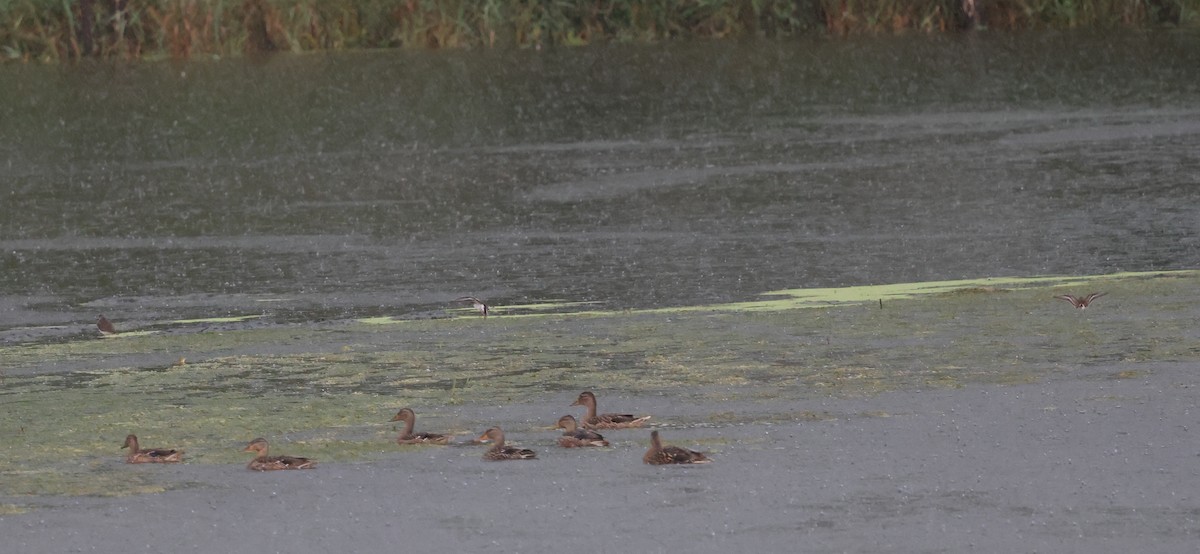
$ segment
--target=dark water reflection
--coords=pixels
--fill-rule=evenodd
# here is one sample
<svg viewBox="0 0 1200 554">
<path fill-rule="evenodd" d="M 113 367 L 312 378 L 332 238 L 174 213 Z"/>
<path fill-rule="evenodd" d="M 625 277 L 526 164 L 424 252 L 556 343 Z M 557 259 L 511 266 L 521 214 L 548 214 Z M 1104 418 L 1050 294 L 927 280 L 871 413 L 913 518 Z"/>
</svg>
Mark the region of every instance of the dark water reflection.
<svg viewBox="0 0 1200 554">
<path fill-rule="evenodd" d="M 0 282 L 0 328 L 90 322 L 98 311 L 126 321 L 266 312 L 291 320 L 371 314 L 405 315 L 438 310 L 460 294 L 475 294 L 505 305 L 552 299 L 595 300 L 616 308 L 731 301 L 772 289 L 928 280 L 995 275 L 1078 274 L 1200 266 L 1200 36 L 1191 33 L 1110 36 L 985 34 L 961 39 L 914 37 L 822 42 L 697 43 L 513 52 L 379 52 L 277 57 L 266 60 L 68 67 L 0 66 Z"/>
</svg>

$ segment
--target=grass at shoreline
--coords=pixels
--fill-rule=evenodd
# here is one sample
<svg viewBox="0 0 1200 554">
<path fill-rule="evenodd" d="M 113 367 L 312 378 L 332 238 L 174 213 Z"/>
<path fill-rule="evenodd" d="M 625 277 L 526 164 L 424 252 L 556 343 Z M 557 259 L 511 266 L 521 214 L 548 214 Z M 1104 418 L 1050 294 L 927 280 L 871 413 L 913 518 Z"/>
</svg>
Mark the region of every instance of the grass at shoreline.
<svg viewBox="0 0 1200 554">
<path fill-rule="evenodd" d="M 946 32 L 976 26 L 1004 29 L 1144 27 L 1194 25 L 1198 9 L 1192 0 L 755 0 L 567 0 L 552 2 L 529 0 L 181 0 L 0 0 L 0 56 L 7 60 L 52 61 L 90 56 L 133 59 L 170 57 L 178 59 L 276 51 L 345 50 L 367 48 L 503 48 L 585 44 L 610 41 L 649 42 L 678 38 L 720 39 L 751 36 L 844 35 L 909 32 Z"/>
</svg>

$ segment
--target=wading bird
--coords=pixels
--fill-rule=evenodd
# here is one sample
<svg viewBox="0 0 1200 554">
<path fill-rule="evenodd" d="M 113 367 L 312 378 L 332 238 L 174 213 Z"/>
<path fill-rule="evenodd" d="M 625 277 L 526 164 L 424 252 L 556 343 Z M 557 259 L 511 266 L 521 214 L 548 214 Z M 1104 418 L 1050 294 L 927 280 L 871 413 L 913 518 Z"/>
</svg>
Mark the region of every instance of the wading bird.
<svg viewBox="0 0 1200 554">
<path fill-rule="evenodd" d="M 1106 292 L 1093 292 L 1083 297 L 1079 297 L 1069 294 L 1055 296 L 1054 298 L 1063 300 L 1069 302 L 1078 309 L 1085 309 L 1095 300 L 1107 294 Z"/>
<path fill-rule="evenodd" d="M 469 302 L 475 310 L 479 311 L 484 318 L 486 318 L 491 310 L 491 307 L 478 298 L 471 296 L 465 296 L 455 299 L 459 302 Z"/>
<path fill-rule="evenodd" d="M 97 326 L 100 332 L 105 335 L 117 333 L 115 327 L 103 314 L 97 316 Z"/>
</svg>

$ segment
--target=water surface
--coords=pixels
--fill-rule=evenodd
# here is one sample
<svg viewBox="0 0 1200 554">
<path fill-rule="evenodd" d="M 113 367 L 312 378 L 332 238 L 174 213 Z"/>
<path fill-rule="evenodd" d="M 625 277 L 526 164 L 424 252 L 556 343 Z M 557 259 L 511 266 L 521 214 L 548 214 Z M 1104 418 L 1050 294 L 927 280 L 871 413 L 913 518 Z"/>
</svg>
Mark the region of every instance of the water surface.
<svg viewBox="0 0 1200 554">
<path fill-rule="evenodd" d="M 1200 37 L 1193 32 L 1094 36 L 1051 34 L 870 38 L 843 41 L 701 42 L 501 52 L 362 52 L 199 62 L 0 67 L 0 185 L 0 327 L 9 341 L 55 334 L 33 326 L 87 327 L 98 313 L 138 325 L 179 318 L 262 313 L 260 324 L 365 315 L 436 316 L 462 294 L 475 294 L 500 305 L 559 300 L 592 301 L 616 309 L 746 300 L 768 290 L 1011 275 L 1080 274 L 1198 267 L 1200 153 Z"/>
<path fill-rule="evenodd" d="M 415 549 L 596 550 L 593 535 L 561 533 L 575 523 L 604 527 L 625 548 L 709 552 L 794 550 L 798 535 L 813 552 L 1062 550 L 1067 541 L 1090 552 L 1183 551 L 1195 543 L 1194 441 L 1196 272 L 1064 280 L 960 282 L 937 294 L 811 309 L 689 309 L 758 298 L 766 291 L 1014 275 L 1074 275 L 1200 267 L 1197 259 L 1200 37 L 1180 33 L 1010 36 L 984 33 L 960 38 L 907 37 L 805 42 L 695 43 L 511 52 L 367 52 L 180 64 L 0 66 L 0 310 L 0 405 L 0 529 L 19 550 L 100 549 L 171 531 L 173 545 L 230 544 L 226 550 L 365 549 L 414 537 Z M 601 392 L 605 408 L 651 415 L 670 443 L 713 452 L 714 464 L 701 468 L 650 468 L 640 463 L 646 431 L 613 431 L 613 448 L 589 453 L 559 450 L 546 429 L 584 388 Z M 403 404 L 419 409 L 422 428 L 467 438 L 497 423 L 541 459 L 514 466 L 482 462 L 477 447 L 399 448 L 387 420 Z M 272 476 L 244 470 L 246 440 L 268 436 L 278 453 L 314 456 L 320 469 Z M 148 444 L 186 448 L 187 464 L 152 469 L 121 464 L 119 440 L 133 431 Z M 498 317 L 442 319 L 461 294 L 478 294 L 499 305 Z M 512 317 L 514 305 L 563 301 L 606 314 Z M 1083 312 L 1051 297 L 1096 287 L 1110 294 Z M 91 321 L 101 311 L 128 332 L 100 341 Z M 169 324 L 170 320 L 259 315 L 238 321 Z M 835 290 L 844 296 L 882 298 L 884 289 Z"/>
</svg>

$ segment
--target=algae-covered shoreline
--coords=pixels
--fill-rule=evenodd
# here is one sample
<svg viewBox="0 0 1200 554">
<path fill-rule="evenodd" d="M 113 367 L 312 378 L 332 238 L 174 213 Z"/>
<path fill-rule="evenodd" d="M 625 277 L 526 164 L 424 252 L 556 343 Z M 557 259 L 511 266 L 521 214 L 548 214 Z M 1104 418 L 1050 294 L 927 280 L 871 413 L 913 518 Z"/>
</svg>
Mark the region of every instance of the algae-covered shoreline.
<svg viewBox="0 0 1200 554">
<path fill-rule="evenodd" d="M 238 444 L 256 436 L 273 437 L 291 452 L 340 463 L 384 459 L 396 452 L 388 419 L 402 405 L 417 407 L 423 425 L 466 436 L 487 426 L 468 415 L 482 406 L 520 406 L 533 415 L 505 425 L 513 433 L 539 433 L 567 406 L 536 407 L 586 388 L 612 394 L 659 395 L 696 403 L 727 401 L 772 404 L 771 414 L 754 414 L 750 420 L 803 420 L 821 416 L 801 409 L 778 410 L 778 405 L 824 398 L 868 398 L 893 391 L 944 390 L 968 386 L 1025 384 L 1057 379 L 1082 367 L 1103 366 L 1108 379 L 1138 378 L 1151 363 L 1195 362 L 1195 270 L 1074 277 L 978 280 L 770 293 L 775 302 L 600 313 L 585 305 L 567 305 L 558 313 L 508 307 L 509 315 L 415 320 L 353 320 L 318 326 L 252 327 L 205 332 L 150 333 L 104 340 L 85 335 L 66 342 L 5 346 L 0 352 L 6 409 L 0 422 L 6 436 L 0 453 L 1 495 L 105 495 L 160 491 L 170 487 L 147 473 L 126 471 L 120 463 L 120 439 L 133 431 L 150 443 L 187 449 L 187 464 L 237 467 L 246 460 Z M 660 414 L 655 423 L 685 428 L 738 425 L 747 421 L 735 413 L 719 417 Z M 1096 290 L 1110 293 L 1088 310 L 1076 310 L 1053 295 Z M 86 370 L 56 371 L 60 359 L 82 360 Z"/>
</svg>

